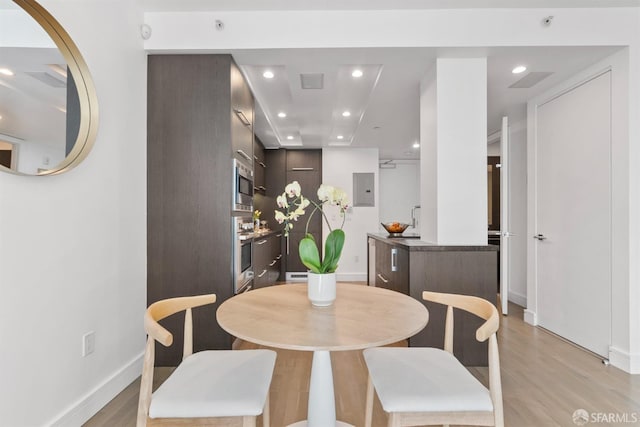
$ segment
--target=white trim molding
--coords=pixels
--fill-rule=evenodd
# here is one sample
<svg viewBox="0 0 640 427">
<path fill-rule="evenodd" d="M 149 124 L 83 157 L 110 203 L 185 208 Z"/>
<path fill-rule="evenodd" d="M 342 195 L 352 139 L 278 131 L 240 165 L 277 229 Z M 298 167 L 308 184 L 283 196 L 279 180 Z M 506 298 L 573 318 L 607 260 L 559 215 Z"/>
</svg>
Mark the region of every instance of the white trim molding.
<svg viewBox="0 0 640 427">
<path fill-rule="evenodd" d="M 130 384 L 140 376 L 142 369 L 143 359 L 144 353 L 141 353 L 133 359 L 87 394 L 74 403 L 68 408 L 54 418 L 48 425 L 55 427 L 75 427 L 83 424 L 93 416 L 110 401 Z"/>
<path fill-rule="evenodd" d="M 527 296 L 520 293 L 509 290 L 508 296 L 508 300 L 522 307 L 527 307 Z"/>
<path fill-rule="evenodd" d="M 367 273 L 365 272 L 363 273 L 337 273 L 336 278 L 338 281 L 351 282 L 366 282 L 367 280 Z"/>
<path fill-rule="evenodd" d="M 640 374 L 640 354 L 632 354 L 616 347 L 610 345 L 609 350 L 609 361 L 611 365 L 616 367 L 628 373 L 633 374 Z"/>
<path fill-rule="evenodd" d="M 537 326 L 538 324 L 537 317 L 537 313 L 528 309 L 524 309 L 524 321 L 529 324 L 533 326 Z"/>
</svg>

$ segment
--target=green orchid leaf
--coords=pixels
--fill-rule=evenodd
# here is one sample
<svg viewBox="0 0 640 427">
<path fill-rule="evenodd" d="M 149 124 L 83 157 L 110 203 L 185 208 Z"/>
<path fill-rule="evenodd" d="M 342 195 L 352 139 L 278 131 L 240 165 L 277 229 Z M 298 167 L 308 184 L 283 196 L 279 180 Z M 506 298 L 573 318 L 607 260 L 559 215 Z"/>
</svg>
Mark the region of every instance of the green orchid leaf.
<svg viewBox="0 0 640 427">
<path fill-rule="evenodd" d="M 321 263 L 319 253 L 315 241 L 312 235 L 308 234 L 299 242 L 299 255 L 301 260 L 303 264 L 313 272 L 317 274 L 322 273 L 321 268 Z"/>
<path fill-rule="evenodd" d="M 344 244 L 345 238 L 345 232 L 341 229 L 333 229 L 327 237 L 325 244 L 325 256 L 321 267 L 322 273 L 331 273 L 336 271 Z"/>
</svg>

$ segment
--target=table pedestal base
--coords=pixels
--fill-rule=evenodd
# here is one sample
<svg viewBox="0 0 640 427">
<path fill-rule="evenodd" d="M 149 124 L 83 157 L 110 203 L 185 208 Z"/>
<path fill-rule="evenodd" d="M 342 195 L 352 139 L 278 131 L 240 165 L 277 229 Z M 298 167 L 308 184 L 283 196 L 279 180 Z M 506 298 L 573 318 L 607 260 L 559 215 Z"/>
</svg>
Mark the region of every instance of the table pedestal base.
<svg viewBox="0 0 640 427">
<path fill-rule="evenodd" d="M 306 421 L 300 421 L 290 425 L 287 427 L 309 427 L 308 421 L 304 420 Z M 335 424 L 336 427 L 356 427 L 352 425 L 344 422 L 338 421 L 336 421 Z"/>
<path fill-rule="evenodd" d="M 310 382 L 308 405 L 308 419 L 293 424 L 289 427 L 354 427 L 349 424 L 340 421 L 336 421 L 334 389 L 331 360 L 329 351 L 314 351 L 313 355 Z"/>
</svg>

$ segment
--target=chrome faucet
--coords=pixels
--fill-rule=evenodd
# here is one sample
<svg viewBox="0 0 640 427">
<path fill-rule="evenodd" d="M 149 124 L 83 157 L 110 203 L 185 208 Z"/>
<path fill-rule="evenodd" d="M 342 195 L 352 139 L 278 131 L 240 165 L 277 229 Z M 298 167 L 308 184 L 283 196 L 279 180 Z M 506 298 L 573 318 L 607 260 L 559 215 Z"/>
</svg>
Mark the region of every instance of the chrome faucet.
<svg viewBox="0 0 640 427">
<path fill-rule="evenodd" d="M 420 209 L 421 207 L 420 205 L 416 205 L 412 207 L 411 212 L 411 221 L 412 219 L 411 227 L 414 228 L 416 227 L 416 222 L 415 211 L 416 209 Z"/>
</svg>

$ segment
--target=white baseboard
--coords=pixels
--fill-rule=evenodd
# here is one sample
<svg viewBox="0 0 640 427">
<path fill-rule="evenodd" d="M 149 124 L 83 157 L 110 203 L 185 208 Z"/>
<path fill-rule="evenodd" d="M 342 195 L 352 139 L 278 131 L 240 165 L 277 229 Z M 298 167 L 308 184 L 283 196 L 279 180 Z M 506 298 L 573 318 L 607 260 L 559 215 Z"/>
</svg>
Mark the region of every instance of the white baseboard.
<svg viewBox="0 0 640 427">
<path fill-rule="evenodd" d="M 640 374 L 640 354 L 631 354 L 616 347 L 610 346 L 609 349 L 609 361 L 611 365 L 631 374 Z"/>
<path fill-rule="evenodd" d="M 535 326 L 537 326 L 537 314 L 534 312 L 527 309 L 525 309 L 524 312 L 524 321 L 529 324 Z"/>
<path fill-rule="evenodd" d="M 527 305 L 527 299 L 526 295 L 523 295 L 519 293 L 511 291 L 509 291 L 508 296 L 508 300 L 522 307 L 526 307 Z"/>
<path fill-rule="evenodd" d="M 346 282 L 367 281 L 367 274 L 366 272 L 364 273 L 337 273 L 336 277 L 337 281 Z"/>
<path fill-rule="evenodd" d="M 136 357 L 72 405 L 57 416 L 48 425 L 57 427 L 61 427 L 65 426 L 74 427 L 80 426 L 92 417 L 119 393 L 136 379 L 142 373 L 142 365 L 144 353 L 142 353 Z"/>
<path fill-rule="evenodd" d="M 336 273 L 336 280 L 342 282 L 367 281 L 367 272 L 363 273 Z M 285 279 L 288 282 L 307 282 L 308 276 L 306 272 L 286 272 Z"/>
</svg>

